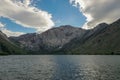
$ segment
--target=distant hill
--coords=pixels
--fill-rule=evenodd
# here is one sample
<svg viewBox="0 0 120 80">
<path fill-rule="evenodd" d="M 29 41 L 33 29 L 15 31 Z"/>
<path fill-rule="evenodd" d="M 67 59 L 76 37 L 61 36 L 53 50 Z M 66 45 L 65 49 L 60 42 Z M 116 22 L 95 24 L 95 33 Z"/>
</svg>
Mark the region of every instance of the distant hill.
<svg viewBox="0 0 120 80">
<path fill-rule="evenodd" d="M 13 54 L 25 54 L 25 52 L 20 48 L 9 40 L 5 34 L 0 31 L 0 55 L 4 55 Z"/>
</svg>

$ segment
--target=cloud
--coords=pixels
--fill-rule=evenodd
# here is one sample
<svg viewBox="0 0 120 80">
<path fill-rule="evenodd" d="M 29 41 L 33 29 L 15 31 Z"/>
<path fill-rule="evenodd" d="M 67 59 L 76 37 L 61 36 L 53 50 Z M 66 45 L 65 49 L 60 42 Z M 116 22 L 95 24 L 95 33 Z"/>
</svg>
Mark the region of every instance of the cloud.
<svg viewBox="0 0 120 80">
<path fill-rule="evenodd" d="M 5 25 L 0 22 L 0 29 L 2 29 Z"/>
<path fill-rule="evenodd" d="M 26 33 L 20 32 L 13 32 L 5 28 L 1 31 L 4 33 L 9 37 L 12 36 L 19 36 L 24 34 Z"/>
<path fill-rule="evenodd" d="M 0 30 L 8 36 L 8 37 L 13 36 L 18 36 L 24 34 L 26 33 L 20 32 L 14 32 L 10 30 L 9 31 L 6 27 L 5 29 L 5 24 L 4 24 L 0 22 Z"/>
<path fill-rule="evenodd" d="M 33 28 L 37 30 L 37 31 L 42 32 L 52 27 L 53 25 L 54 27 L 54 22 L 52 20 L 52 15 L 45 11 L 43 11 L 33 6 L 32 5 L 33 0 L 0 0 L 0 16 L 7 18 L 8 18 L 18 24 L 24 26 L 22 27 Z"/>
<path fill-rule="evenodd" d="M 72 6 L 78 7 L 83 14 L 86 18 L 86 22 L 87 21 L 84 25 L 83 27 L 89 29 L 87 28 L 92 28 L 96 26 L 98 24 L 103 22 L 110 23 L 111 23 L 120 18 L 120 0 L 96 0 L 98 1 L 94 0 L 70 0 L 70 3 L 74 5 Z"/>
</svg>

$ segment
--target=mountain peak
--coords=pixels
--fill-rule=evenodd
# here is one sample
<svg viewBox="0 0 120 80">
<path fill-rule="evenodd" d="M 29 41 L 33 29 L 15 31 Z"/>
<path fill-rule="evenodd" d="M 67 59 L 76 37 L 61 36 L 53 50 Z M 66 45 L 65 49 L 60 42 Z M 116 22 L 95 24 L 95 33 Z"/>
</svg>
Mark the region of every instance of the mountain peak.
<svg viewBox="0 0 120 80">
<path fill-rule="evenodd" d="M 119 25 L 120 21 L 120 18 L 114 22 L 114 24 L 118 23 Z"/>
<path fill-rule="evenodd" d="M 58 28 L 63 29 L 63 28 L 66 29 L 74 29 L 72 28 L 76 29 L 74 28 L 78 29 L 78 27 L 76 27 L 69 25 L 62 25 Z"/>
<path fill-rule="evenodd" d="M 70 27 L 74 27 L 70 25 L 63 25 L 59 27 L 68 27 L 66 28 Z"/>
<path fill-rule="evenodd" d="M 95 27 L 101 27 L 108 26 L 108 24 L 106 23 L 102 23 L 100 24 L 99 24 Z"/>
<path fill-rule="evenodd" d="M 110 26 L 106 23 L 103 23 L 99 24 L 93 29 L 94 31 L 103 29 L 108 26 Z"/>
</svg>

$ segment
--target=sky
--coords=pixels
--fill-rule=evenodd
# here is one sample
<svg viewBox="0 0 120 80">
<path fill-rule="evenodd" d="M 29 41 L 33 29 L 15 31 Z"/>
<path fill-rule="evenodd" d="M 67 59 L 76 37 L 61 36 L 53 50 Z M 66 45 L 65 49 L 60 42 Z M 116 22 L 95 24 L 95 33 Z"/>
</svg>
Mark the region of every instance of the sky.
<svg viewBox="0 0 120 80">
<path fill-rule="evenodd" d="M 28 33 L 32 33 L 36 32 L 37 33 L 41 33 L 49 29 L 54 27 L 58 27 L 62 25 L 71 25 L 76 27 L 80 27 L 85 29 L 89 29 L 93 28 L 97 25 L 104 22 L 109 23 L 107 24 L 111 23 L 120 18 L 120 0 L 97 0 L 99 1 L 93 0 L 0 0 L 0 30 L 6 34 L 8 36 L 17 36 Z"/>
</svg>

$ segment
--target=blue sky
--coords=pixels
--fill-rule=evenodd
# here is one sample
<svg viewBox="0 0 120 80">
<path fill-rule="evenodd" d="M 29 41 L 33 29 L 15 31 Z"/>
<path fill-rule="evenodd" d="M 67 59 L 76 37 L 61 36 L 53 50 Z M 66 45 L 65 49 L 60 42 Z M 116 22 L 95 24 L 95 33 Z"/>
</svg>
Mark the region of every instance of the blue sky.
<svg viewBox="0 0 120 80">
<path fill-rule="evenodd" d="M 55 26 L 66 25 L 72 25 L 77 27 L 81 27 L 85 22 L 85 18 L 82 13 L 81 14 L 78 8 L 77 10 L 77 8 L 72 6 L 69 2 L 69 0 L 42 0 L 37 3 L 37 7 L 48 12 L 52 14 L 53 18 L 54 23 L 55 21 Z"/>
<path fill-rule="evenodd" d="M 33 28 L 27 28 L 15 23 L 7 18 L 5 18 L 1 17 L 0 20 L 0 22 L 4 23 L 6 28 L 9 30 L 14 31 L 12 32 L 17 32 L 15 31 L 20 32 L 31 33 L 35 32 L 35 29 Z"/>
<path fill-rule="evenodd" d="M 81 27 L 85 22 L 85 17 L 82 15 L 83 14 L 78 11 L 80 10 L 72 6 L 69 2 L 69 0 L 39 0 L 41 1 L 36 1 L 38 2 L 34 4 L 37 5 L 34 7 L 38 7 L 37 8 L 47 12 L 51 14 L 52 14 L 52 19 L 55 24 L 55 25 L 53 26 L 58 27 L 62 25 L 70 25 L 78 27 Z M 0 20 L 0 22 L 4 23 L 6 26 L 6 28 L 12 31 L 16 31 L 20 32 L 31 33 L 35 32 L 35 29 L 31 28 L 27 28 L 15 23 L 16 22 L 9 20 L 11 19 L 1 17 Z"/>
</svg>

